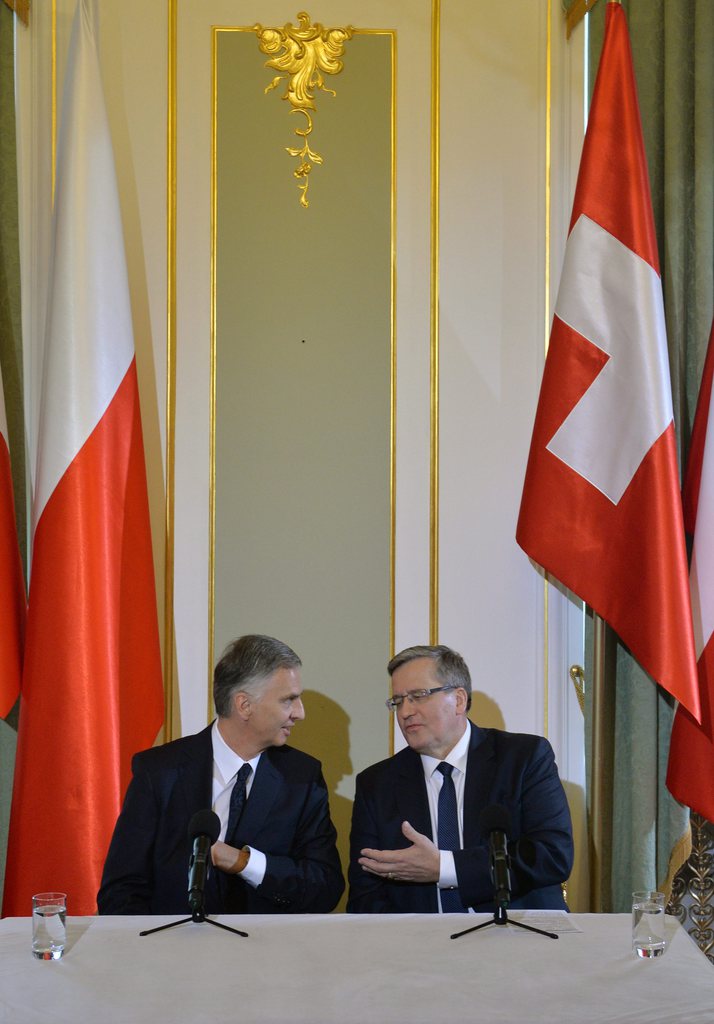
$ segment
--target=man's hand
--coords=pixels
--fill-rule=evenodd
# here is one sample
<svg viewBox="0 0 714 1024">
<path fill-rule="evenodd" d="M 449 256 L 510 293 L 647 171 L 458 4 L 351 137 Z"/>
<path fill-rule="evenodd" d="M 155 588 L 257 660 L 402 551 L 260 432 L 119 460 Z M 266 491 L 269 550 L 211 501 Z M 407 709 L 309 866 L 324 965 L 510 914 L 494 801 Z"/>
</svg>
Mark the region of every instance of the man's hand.
<svg viewBox="0 0 714 1024">
<path fill-rule="evenodd" d="M 421 883 L 438 882 L 440 871 L 440 861 L 439 850 L 428 837 L 418 832 L 405 820 L 402 824 L 402 833 L 413 845 L 403 850 L 384 851 L 369 849 L 362 849 L 358 862 L 365 871 L 386 879 Z"/>
<path fill-rule="evenodd" d="M 211 848 L 211 856 L 213 864 L 216 868 L 229 874 L 239 874 L 247 865 L 250 855 L 249 851 L 244 849 L 237 849 L 218 840 Z"/>
</svg>

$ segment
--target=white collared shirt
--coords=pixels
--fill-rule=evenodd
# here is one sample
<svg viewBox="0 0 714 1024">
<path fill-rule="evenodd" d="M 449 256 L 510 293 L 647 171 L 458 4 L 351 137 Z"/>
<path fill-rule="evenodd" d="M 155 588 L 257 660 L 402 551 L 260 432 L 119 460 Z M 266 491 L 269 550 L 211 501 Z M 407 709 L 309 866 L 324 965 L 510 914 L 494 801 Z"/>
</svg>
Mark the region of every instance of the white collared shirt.
<svg viewBox="0 0 714 1024">
<path fill-rule="evenodd" d="M 463 815 L 465 780 L 471 732 L 468 724 L 462 736 L 445 758 L 440 759 L 424 754 L 420 755 L 424 771 L 433 836 L 438 836 L 438 804 L 439 794 L 445 777 L 436 769 L 443 760 L 453 766 L 452 778 L 456 796 L 460 846 L 463 847 Z M 458 887 L 453 851 L 440 850 L 440 871 L 438 889 Z M 441 910 L 441 901 L 439 895 L 439 906 Z"/>
<path fill-rule="evenodd" d="M 225 742 L 218 728 L 218 718 L 213 723 L 211 736 L 212 740 L 213 754 L 212 806 L 221 823 L 220 841 L 224 841 L 228 823 L 231 796 L 239 769 L 247 762 L 252 769 L 246 784 L 246 800 L 249 796 L 257 769 L 261 754 L 246 762 Z M 250 857 L 247 865 L 241 873 L 241 877 L 254 887 L 260 885 L 264 877 L 267 864 L 265 853 L 250 847 Z"/>
</svg>

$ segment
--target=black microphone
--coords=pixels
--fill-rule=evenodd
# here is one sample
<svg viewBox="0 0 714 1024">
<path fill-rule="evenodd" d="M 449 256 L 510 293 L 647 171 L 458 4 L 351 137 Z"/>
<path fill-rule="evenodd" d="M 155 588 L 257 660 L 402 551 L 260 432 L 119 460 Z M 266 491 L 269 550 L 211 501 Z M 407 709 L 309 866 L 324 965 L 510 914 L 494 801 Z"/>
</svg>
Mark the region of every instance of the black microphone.
<svg viewBox="0 0 714 1024">
<path fill-rule="evenodd" d="M 511 898 L 510 861 L 507 849 L 507 835 L 510 830 L 510 818 L 508 812 L 503 806 L 494 804 L 485 808 L 480 817 L 480 829 L 482 833 L 489 835 L 490 851 L 490 872 L 495 891 L 495 900 L 496 906 L 504 909 L 508 907 Z"/>
<path fill-rule="evenodd" d="M 210 849 L 220 836 L 221 824 L 218 815 L 211 810 L 203 810 L 195 813 L 191 819 L 188 828 L 188 838 L 193 841 L 193 849 L 189 867 L 188 892 L 189 904 L 194 920 L 203 920 L 205 888 L 210 865 Z"/>
</svg>

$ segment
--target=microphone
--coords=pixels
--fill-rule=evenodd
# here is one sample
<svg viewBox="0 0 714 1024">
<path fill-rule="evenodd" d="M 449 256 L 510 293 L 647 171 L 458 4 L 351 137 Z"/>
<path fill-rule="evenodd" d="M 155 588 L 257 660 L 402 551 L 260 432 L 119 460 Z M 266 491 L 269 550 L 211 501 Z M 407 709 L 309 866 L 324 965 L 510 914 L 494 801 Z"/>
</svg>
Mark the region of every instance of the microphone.
<svg viewBox="0 0 714 1024">
<path fill-rule="evenodd" d="M 485 808 L 480 817 L 480 829 L 482 833 L 489 835 L 490 853 L 490 872 L 495 891 L 495 902 L 497 907 L 505 909 L 509 905 L 511 896 L 510 865 L 510 860 L 507 849 L 507 834 L 510 830 L 510 817 L 507 810 L 503 806 L 494 804 Z"/>
<path fill-rule="evenodd" d="M 211 810 L 203 810 L 195 813 L 191 819 L 188 828 L 188 838 L 193 841 L 193 849 L 189 866 L 188 891 L 188 899 L 194 922 L 204 920 L 204 908 L 205 888 L 210 865 L 210 847 L 217 841 L 221 827 L 220 818 Z"/>
</svg>

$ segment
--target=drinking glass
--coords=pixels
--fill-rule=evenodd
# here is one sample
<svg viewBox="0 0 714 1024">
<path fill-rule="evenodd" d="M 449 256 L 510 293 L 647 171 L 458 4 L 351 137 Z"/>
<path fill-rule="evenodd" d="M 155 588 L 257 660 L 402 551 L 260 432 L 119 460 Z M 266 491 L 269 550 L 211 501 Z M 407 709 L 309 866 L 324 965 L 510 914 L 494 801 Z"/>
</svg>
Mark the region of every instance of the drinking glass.
<svg viewBox="0 0 714 1024">
<path fill-rule="evenodd" d="M 638 957 L 645 959 L 655 958 L 663 955 L 666 949 L 665 928 L 665 897 L 662 892 L 648 890 L 633 892 L 632 897 L 632 940 L 633 950 Z"/>
<path fill-rule="evenodd" d="M 57 892 L 38 893 L 32 897 L 32 951 L 35 958 L 43 960 L 59 960 L 63 955 L 66 939 L 66 894 Z"/>
</svg>

